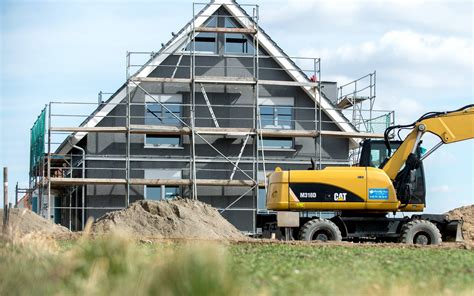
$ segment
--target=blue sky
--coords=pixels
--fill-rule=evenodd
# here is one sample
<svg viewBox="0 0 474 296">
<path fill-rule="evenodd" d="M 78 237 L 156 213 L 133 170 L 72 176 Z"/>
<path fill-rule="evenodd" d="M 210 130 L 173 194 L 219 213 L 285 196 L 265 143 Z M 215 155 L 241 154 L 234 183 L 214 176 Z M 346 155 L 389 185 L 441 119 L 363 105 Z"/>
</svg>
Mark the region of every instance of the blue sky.
<svg viewBox="0 0 474 296">
<path fill-rule="evenodd" d="M 322 79 L 346 82 L 375 70 L 378 74 L 377 109 L 395 109 L 399 123 L 410 123 L 426 111 L 451 110 L 474 102 L 473 75 L 473 1 L 374 1 L 302 0 L 266 1 L 241 1 L 241 3 L 256 3 L 260 5 L 261 27 L 291 56 L 321 57 L 323 69 Z M 0 5 L 1 36 L 0 47 L 1 52 L 0 165 L 10 167 L 10 199 L 13 200 L 13 186 L 17 181 L 23 186 L 27 186 L 29 154 L 29 130 L 40 111 L 49 101 L 83 101 L 96 102 L 98 91 L 114 92 L 125 80 L 125 51 L 156 51 L 192 17 L 192 1 L 103 1 L 73 0 L 65 1 L 3 1 Z M 458 206 L 474 203 L 474 140 L 443 147 L 425 163 L 428 186 L 428 212 L 442 212 Z M 435 139 L 428 136 L 424 146 L 434 145 Z"/>
</svg>

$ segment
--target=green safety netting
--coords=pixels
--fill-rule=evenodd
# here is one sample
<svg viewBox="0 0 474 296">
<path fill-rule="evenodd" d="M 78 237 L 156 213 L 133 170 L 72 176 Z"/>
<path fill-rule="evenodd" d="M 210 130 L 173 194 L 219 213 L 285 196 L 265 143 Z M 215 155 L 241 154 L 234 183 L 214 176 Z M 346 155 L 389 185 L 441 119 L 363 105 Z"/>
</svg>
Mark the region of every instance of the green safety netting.
<svg viewBox="0 0 474 296">
<path fill-rule="evenodd" d="M 368 129 L 367 131 L 373 133 L 384 133 L 387 128 L 391 125 L 391 115 L 390 113 L 372 119 L 367 121 L 364 127 Z"/>
<path fill-rule="evenodd" d="M 30 142 L 30 176 L 31 176 L 44 154 L 45 150 L 45 134 L 46 112 L 46 108 L 41 111 L 41 112 L 31 129 Z"/>
</svg>

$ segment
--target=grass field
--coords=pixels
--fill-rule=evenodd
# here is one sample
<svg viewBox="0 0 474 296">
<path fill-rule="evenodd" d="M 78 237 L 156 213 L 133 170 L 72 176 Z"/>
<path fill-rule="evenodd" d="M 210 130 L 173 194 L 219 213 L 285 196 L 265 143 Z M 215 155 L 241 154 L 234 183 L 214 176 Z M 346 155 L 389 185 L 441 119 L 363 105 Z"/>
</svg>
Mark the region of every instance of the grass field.
<svg viewBox="0 0 474 296">
<path fill-rule="evenodd" d="M 194 241 L 183 243 L 162 242 L 158 243 L 139 243 L 117 236 L 112 236 L 101 239 L 60 242 L 38 238 L 22 239 L 13 243 L 2 242 L 0 246 L 0 295 L 152 295 L 335 295 L 474 295 L 474 252 L 469 250 L 433 248 L 380 247 L 289 244 L 247 243 L 229 244 Z"/>
</svg>

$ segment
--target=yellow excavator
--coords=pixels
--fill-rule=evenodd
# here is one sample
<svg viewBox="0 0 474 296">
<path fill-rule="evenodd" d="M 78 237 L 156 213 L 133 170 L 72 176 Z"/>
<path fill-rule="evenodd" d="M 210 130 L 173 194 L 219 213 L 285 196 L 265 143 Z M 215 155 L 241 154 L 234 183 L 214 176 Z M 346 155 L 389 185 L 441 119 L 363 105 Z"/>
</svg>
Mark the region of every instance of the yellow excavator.
<svg viewBox="0 0 474 296">
<path fill-rule="evenodd" d="M 278 226 L 274 229 L 285 229 L 287 239 L 297 238 L 301 240 L 358 241 L 362 240 L 395 241 L 410 244 L 439 244 L 443 240 L 462 240 L 461 226 L 463 221 L 451 220 L 445 215 L 416 214 L 410 217 L 397 217 L 396 212 L 422 212 L 425 207 L 425 180 L 422 161 L 444 144 L 448 144 L 474 138 L 474 103 L 454 111 L 444 112 L 431 112 L 424 115 L 412 124 L 392 126 L 385 131 L 384 140 L 367 140 L 361 143 L 361 149 L 358 166 L 348 167 L 327 167 L 321 170 L 312 169 L 284 171 L 279 168 L 269 175 L 266 202 L 267 208 L 277 212 Z M 424 153 L 421 148 L 422 138 L 425 133 L 431 133 L 439 137 L 441 141 L 430 150 Z M 412 129 L 403 141 L 390 140 L 394 132 Z M 321 212 L 331 212 L 335 215 L 327 220 L 317 215 Z"/>
</svg>

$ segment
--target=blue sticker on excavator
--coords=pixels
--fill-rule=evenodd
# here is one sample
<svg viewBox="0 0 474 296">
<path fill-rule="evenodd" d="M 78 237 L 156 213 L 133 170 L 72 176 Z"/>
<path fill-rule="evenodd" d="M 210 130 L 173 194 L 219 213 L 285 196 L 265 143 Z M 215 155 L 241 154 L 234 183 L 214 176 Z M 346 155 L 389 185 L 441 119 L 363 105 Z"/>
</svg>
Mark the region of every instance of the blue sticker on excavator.
<svg viewBox="0 0 474 296">
<path fill-rule="evenodd" d="M 389 191 L 388 189 L 378 188 L 370 188 L 369 191 L 369 200 L 388 200 L 389 198 Z"/>
</svg>

